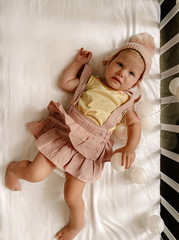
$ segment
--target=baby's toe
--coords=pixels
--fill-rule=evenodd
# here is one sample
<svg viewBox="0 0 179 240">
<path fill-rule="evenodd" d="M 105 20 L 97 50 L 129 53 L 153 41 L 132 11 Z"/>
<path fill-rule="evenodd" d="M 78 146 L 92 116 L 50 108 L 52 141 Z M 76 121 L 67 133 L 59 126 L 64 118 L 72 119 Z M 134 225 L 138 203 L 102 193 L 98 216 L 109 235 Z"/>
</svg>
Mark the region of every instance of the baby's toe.
<svg viewBox="0 0 179 240">
<path fill-rule="evenodd" d="M 60 231 L 55 234 L 55 238 L 60 239 L 61 240 L 62 238 L 61 231 Z"/>
</svg>

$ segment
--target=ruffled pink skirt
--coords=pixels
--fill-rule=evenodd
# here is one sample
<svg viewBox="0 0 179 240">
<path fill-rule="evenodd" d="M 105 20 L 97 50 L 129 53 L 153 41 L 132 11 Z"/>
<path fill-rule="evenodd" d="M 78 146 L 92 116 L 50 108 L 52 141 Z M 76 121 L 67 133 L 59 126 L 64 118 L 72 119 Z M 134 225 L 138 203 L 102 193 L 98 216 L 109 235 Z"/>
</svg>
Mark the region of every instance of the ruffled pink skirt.
<svg viewBox="0 0 179 240">
<path fill-rule="evenodd" d="M 86 183 L 93 182 L 100 178 L 105 162 L 110 161 L 112 154 L 112 142 L 110 139 L 111 132 L 103 128 L 98 126 L 91 120 L 84 116 L 79 110 L 72 106 L 68 114 L 67 115 L 61 104 L 52 101 L 48 106 L 50 113 L 48 117 L 44 120 L 39 122 L 35 121 L 27 124 L 28 129 L 30 130 L 36 139 L 36 145 L 39 151 L 51 161 L 59 168 L 70 174 L 76 178 Z"/>
</svg>

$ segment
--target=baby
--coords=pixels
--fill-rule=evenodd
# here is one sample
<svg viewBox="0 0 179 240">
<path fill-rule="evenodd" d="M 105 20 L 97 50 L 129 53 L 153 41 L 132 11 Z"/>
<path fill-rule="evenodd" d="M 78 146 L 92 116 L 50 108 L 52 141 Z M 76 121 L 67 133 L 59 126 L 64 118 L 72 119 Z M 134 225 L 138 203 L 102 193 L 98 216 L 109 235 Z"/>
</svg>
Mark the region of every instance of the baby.
<svg viewBox="0 0 179 240">
<path fill-rule="evenodd" d="M 118 152 L 122 152 L 122 164 L 128 170 L 134 161 L 135 157 L 135 153 L 140 137 L 140 121 L 134 110 L 134 103 L 140 99 L 140 95 L 135 101 L 131 92 L 127 91 L 136 85 L 140 91 L 140 82 L 150 69 L 153 55 L 155 50 L 154 42 L 152 36 L 146 33 L 141 33 L 131 38 L 129 42 L 123 44 L 113 55 L 109 57 L 103 62 L 106 66 L 104 82 L 91 74 L 91 69 L 88 64 L 92 56 L 92 53 L 81 48 L 74 60 L 63 73 L 59 85 L 63 90 L 74 93 L 71 107 L 68 113 L 64 110 L 61 104 L 51 101 L 48 107 L 49 115 L 44 121 L 28 123 L 28 127 L 31 131 L 36 139 L 36 145 L 39 151 L 33 162 L 28 160 L 24 160 L 17 162 L 12 162 L 8 165 L 5 178 L 5 183 L 8 188 L 18 192 L 21 188 L 19 179 L 23 179 L 32 182 L 37 182 L 46 178 L 56 167 L 65 170 L 66 178 L 64 189 L 64 198 L 69 209 L 70 215 L 70 221 L 68 225 L 56 233 L 55 237 L 60 240 L 71 240 L 80 232 L 84 225 L 84 202 L 82 196 L 85 185 L 87 183 L 93 182 L 100 178 L 105 162 L 109 161 L 114 153 Z M 113 152 L 112 148 L 113 142 L 109 139 L 112 133 L 124 112 L 126 119 L 128 139 L 126 146 Z M 80 71 L 82 72 L 80 77 L 78 76 Z"/>
</svg>

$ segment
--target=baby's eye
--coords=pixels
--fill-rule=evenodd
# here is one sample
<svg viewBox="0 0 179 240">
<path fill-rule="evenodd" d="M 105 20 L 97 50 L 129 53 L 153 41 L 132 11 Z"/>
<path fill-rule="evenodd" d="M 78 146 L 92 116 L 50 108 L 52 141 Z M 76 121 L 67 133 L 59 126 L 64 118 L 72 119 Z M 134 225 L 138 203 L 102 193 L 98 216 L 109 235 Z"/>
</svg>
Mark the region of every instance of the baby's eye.
<svg viewBox="0 0 179 240">
<path fill-rule="evenodd" d="M 133 72 L 129 72 L 130 75 L 133 76 L 134 76 L 134 73 Z"/>
<path fill-rule="evenodd" d="M 121 67 L 123 67 L 123 64 L 119 62 L 118 61 L 118 65 Z"/>
</svg>

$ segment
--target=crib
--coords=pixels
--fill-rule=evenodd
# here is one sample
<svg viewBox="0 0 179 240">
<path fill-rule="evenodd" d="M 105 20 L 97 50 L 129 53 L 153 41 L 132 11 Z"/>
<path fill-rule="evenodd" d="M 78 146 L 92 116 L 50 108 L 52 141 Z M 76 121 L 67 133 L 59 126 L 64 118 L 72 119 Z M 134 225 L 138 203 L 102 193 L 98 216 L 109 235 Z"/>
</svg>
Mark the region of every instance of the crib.
<svg viewBox="0 0 179 240">
<path fill-rule="evenodd" d="M 178 214 L 178 199 L 179 201 L 178 194 L 179 189 L 178 186 L 178 164 L 179 158 L 178 154 L 179 152 L 178 135 L 179 131 L 178 126 L 178 120 L 179 106 L 177 98 L 173 98 L 169 89 L 169 85 L 171 81 L 179 76 L 178 71 L 179 68 L 178 63 L 178 57 L 173 57 L 175 52 L 178 53 L 178 5 L 175 1 L 163 1 L 161 4 L 161 12 L 160 33 L 160 58 L 161 80 L 161 184 L 160 188 L 161 196 L 161 215 L 165 222 L 165 230 L 162 234 L 163 239 L 179 239 L 178 223 L 179 219 Z"/>
<path fill-rule="evenodd" d="M 1 141 L 0 162 L 1 166 L 0 209 L 0 240 L 53 240 L 56 232 L 67 224 L 69 220 L 68 210 L 65 204 L 63 196 L 64 174 L 55 171 L 50 174 L 48 178 L 38 183 L 32 183 L 21 181 L 22 188 L 21 192 L 12 192 L 4 186 L 4 176 L 7 164 L 13 160 L 32 159 L 37 152 L 33 137 L 26 128 L 26 123 L 35 120 L 40 120 L 49 115 L 46 107 L 51 100 L 62 103 L 65 108 L 69 108 L 72 95 L 61 90 L 58 86 L 59 77 L 64 69 L 74 57 L 79 49 L 83 47 L 91 51 L 93 55 L 90 65 L 92 66 L 94 75 L 104 76 L 104 67 L 101 61 L 133 35 L 140 32 L 149 32 L 155 39 L 156 51 L 150 73 L 142 83 L 143 93 L 141 101 L 149 101 L 154 108 L 151 114 L 152 126 L 149 130 L 143 124 L 141 139 L 136 155 L 136 159 L 131 169 L 120 173 L 113 169 L 110 162 L 105 164 L 101 179 L 94 183 L 86 185 L 83 196 L 85 203 L 85 227 L 75 239 L 80 240 L 152 240 L 167 239 L 172 240 L 179 239 L 178 226 L 178 148 L 178 111 L 179 103 L 169 90 L 169 85 L 173 78 L 179 77 L 178 68 L 178 13 L 179 5 L 178 1 L 145 0 L 15 0 L 0 0 L 0 23 L 1 45 L 0 49 L 1 87 L 1 99 L 0 104 L 1 114 L 0 123 Z M 141 184 L 136 183 L 131 177 L 132 170 L 138 167 L 142 168 L 145 172 L 147 181 Z M 165 225 L 161 232 L 153 221 L 154 231 L 149 225 L 149 220 L 153 215 L 161 216 Z M 114 149 L 124 144 L 123 139 L 119 139 L 113 134 Z"/>
</svg>

